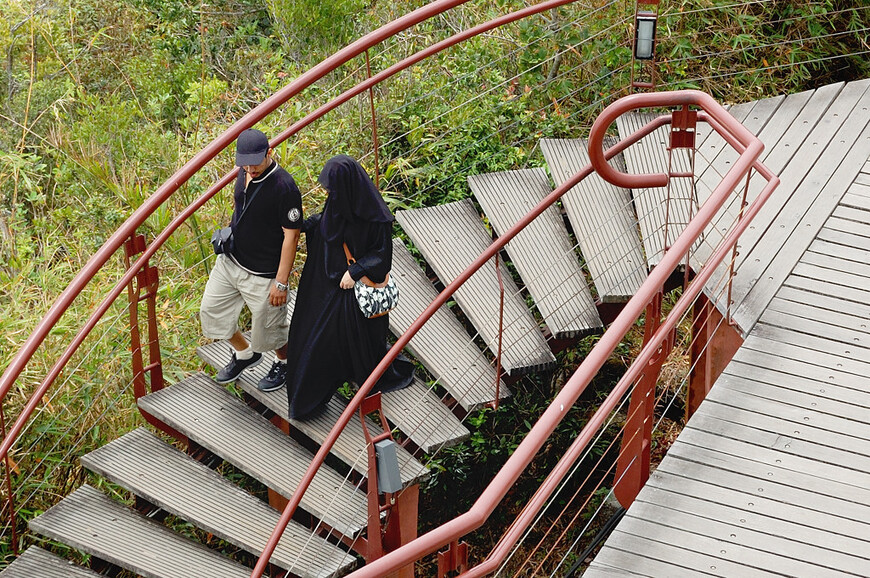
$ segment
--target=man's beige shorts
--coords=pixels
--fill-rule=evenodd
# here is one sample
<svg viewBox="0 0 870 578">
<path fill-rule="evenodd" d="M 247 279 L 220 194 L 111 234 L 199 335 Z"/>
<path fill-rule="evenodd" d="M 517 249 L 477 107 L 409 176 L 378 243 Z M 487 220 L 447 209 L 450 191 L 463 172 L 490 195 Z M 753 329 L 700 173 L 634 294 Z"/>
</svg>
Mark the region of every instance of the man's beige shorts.
<svg viewBox="0 0 870 578">
<path fill-rule="evenodd" d="M 287 318 L 287 305 L 273 307 L 269 302 L 269 294 L 273 280 L 257 276 L 247 272 L 223 254 L 218 256 L 205 288 L 200 307 L 200 319 L 204 336 L 211 339 L 228 339 L 239 329 L 238 322 L 243 306 L 247 304 L 252 316 L 251 345 L 254 351 L 263 352 L 280 348 L 287 343 L 289 326 Z"/>
</svg>

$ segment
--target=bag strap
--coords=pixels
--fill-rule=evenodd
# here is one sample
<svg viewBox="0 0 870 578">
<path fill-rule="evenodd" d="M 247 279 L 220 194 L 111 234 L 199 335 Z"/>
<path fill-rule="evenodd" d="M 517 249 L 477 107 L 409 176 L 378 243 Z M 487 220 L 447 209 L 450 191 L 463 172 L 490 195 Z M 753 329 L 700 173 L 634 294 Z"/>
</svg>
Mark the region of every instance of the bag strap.
<svg viewBox="0 0 870 578">
<path fill-rule="evenodd" d="M 253 192 L 250 197 L 244 205 L 240 214 L 236 222 L 237 225 L 240 222 L 247 210 L 252 204 L 257 194 L 262 187 L 264 182 L 278 167 L 277 161 L 273 161 L 274 165 L 272 169 L 265 175 L 261 177 L 261 180 L 256 183 L 256 188 Z M 251 183 L 247 183 L 246 187 Z M 232 229 L 232 223 L 231 226 Z"/>
<path fill-rule="evenodd" d="M 363 276 L 360 280 L 364 285 L 375 288 L 381 288 L 386 287 L 389 283 L 390 279 L 390 275 L 388 272 L 383 282 L 377 283 L 370 280 L 367 276 Z M 343 247 L 348 265 L 349 266 L 356 262 L 351 253 L 348 247 L 346 242 L 344 242 Z"/>
<path fill-rule="evenodd" d="M 343 248 L 345 253 L 346 259 L 349 266 L 356 262 L 355 261 L 355 260 L 351 254 L 348 247 L 346 242 L 343 243 Z"/>
</svg>

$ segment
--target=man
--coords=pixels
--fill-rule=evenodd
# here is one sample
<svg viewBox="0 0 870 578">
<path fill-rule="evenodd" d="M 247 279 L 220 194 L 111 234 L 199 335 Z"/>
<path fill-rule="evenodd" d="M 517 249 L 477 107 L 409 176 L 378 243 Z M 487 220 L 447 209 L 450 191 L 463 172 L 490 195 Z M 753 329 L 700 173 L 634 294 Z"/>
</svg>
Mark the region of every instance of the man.
<svg viewBox="0 0 870 578">
<path fill-rule="evenodd" d="M 239 169 L 234 191 L 234 210 L 231 221 L 233 243 L 230 252 L 218 255 L 201 301 L 200 318 L 204 335 L 210 339 L 227 339 L 233 348 L 231 361 L 217 373 L 216 382 L 223 384 L 235 381 L 244 370 L 259 363 L 264 352 L 274 348 L 277 359 L 268 373 L 257 385 L 263 391 L 277 390 L 284 385 L 286 377 L 286 347 L 288 335 L 287 304 L 288 279 L 294 263 L 302 220 L 301 195 L 291 175 L 274 161 L 267 137 L 256 129 L 247 129 L 239 135 L 236 145 L 236 164 Z M 239 329 L 238 321 L 243 305 L 247 305 L 252 315 L 250 345 Z"/>
</svg>

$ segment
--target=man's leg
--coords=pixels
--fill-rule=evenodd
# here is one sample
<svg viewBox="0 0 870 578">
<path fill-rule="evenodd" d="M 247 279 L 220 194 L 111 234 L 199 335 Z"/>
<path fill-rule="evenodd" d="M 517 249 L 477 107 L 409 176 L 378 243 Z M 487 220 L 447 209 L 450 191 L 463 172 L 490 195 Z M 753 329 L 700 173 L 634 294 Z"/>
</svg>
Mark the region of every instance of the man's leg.
<svg viewBox="0 0 870 578">
<path fill-rule="evenodd" d="M 287 360 L 286 348 L 289 330 L 289 322 L 287 318 L 287 305 L 273 306 L 269 301 L 269 289 L 271 285 L 271 280 L 266 280 L 264 288 L 252 287 L 253 291 L 247 294 L 243 288 L 245 300 L 252 314 L 252 346 L 255 351 L 266 351 L 271 349 L 275 351 L 276 359 L 266 376 L 260 380 L 257 386 L 261 391 L 274 391 L 284 386 L 286 380 Z"/>
<path fill-rule="evenodd" d="M 228 340 L 233 350 L 231 362 L 219 371 L 215 379 L 220 383 L 228 383 L 234 381 L 243 370 L 261 361 L 262 355 L 253 351 L 244 337 L 238 327 L 238 319 L 244 304 L 243 296 L 238 287 L 238 274 L 243 271 L 221 254 L 217 260 L 206 285 L 200 308 L 200 316 L 204 335 L 209 338 Z"/>
</svg>

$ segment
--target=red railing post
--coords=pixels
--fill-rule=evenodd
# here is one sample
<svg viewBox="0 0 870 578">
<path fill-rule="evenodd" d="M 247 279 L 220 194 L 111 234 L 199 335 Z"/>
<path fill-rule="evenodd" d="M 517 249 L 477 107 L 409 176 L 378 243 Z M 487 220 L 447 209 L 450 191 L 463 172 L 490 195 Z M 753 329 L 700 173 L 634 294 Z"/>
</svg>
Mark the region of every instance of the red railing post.
<svg viewBox="0 0 870 578">
<path fill-rule="evenodd" d="M 694 315 L 692 327 L 692 343 L 690 349 L 691 360 L 686 403 L 686 421 L 694 414 L 720 374 L 744 341 L 735 328 L 711 301 L 702 293 L 694 306 Z"/>
<path fill-rule="evenodd" d="M 656 356 L 650 360 L 637 382 L 632 393 L 621 446 L 617 462 L 614 486 L 614 494 L 624 508 L 628 508 L 649 477 L 651 440 L 656 394 L 656 386 L 662 366 L 670 351 L 673 340 L 669 339 L 661 344 Z M 662 313 L 663 291 L 659 290 L 647 305 L 644 330 L 643 348 L 647 346 L 652 340 L 662 323 Z"/>
<path fill-rule="evenodd" d="M 156 299 L 159 286 L 159 273 L 157 267 L 152 266 L 146 258 L 127 286 L 129 303 L 128 308 L 134 395 L 137 400 L 151 392 L 158 391 L 164 387 L 156 308 Z M 124 255 L 125 265 L 129 271 L 135 256 L 145 252 L 147 244 L 144 234 L 133 234 L 124 244 Z M 141 413 L 148 423 L 182 441 L 188 440 L 184 435 L 140 409 Z M 146 366 L 144 359 L 139 316 L 139 306 L 144 300 L 146 304 L 147 348 L 149 361 Z M 146 373 L 150 379 L 146 381 Z"/>
<path fill-rule="evenodd" d="M 392 434 L 381 405 L 381 393 L 376 393 L 365 398 L 360 405 L 359 414 L 366 443 L 368 457 L 367 472 L 368 524 L 365 554 L 366 561 L 370 562 L 397 548 L 416 537 L 418 486 L 404 488 L 398 492 L 379 493 L 377 458 L 375 444 L 384 440 L 393 440 Z M 371 435 L 366 417 L 377 411 L 382 431 L 376 436 Z M 411 564 L 389 575 L 396 578 L 414 578 L 414 565 Z M 386 513 L 385 522 L 381 523 L 381 515 Z M 408 499 L 400 499 L 408 491 Z"/>
</svg>

